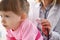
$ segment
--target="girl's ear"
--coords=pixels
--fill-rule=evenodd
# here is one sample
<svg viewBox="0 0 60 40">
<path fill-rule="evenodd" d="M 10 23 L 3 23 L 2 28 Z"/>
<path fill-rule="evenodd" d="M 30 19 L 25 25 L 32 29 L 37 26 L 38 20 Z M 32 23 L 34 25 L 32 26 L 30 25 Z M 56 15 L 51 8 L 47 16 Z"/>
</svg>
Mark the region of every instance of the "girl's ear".
<svg viewBox="0 0 60 40">
<path fill-rule="evenodd" d="M 27 14 L 26 13 L 22 13 L 21 15 L 21 19 L 26 19 L 27 18 Z"/>
</svg>

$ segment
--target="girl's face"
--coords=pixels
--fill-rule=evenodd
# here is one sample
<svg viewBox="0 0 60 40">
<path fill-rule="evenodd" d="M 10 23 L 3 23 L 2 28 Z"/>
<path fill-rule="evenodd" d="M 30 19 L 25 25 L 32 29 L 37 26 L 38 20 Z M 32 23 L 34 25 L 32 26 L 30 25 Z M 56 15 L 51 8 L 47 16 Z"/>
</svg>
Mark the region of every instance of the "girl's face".
<svg viewBox="0 0 60 40">
<path fill-rule="evenodd" d="M 10 11 L 5 11 L 7 12 L 3 11 L 1 13 L 0 11 L 1 15 L 0 13 L 2 20 L 2 22 L 3 26 L 7 28 L 8 29 L 12 29 L 13 30 L 17 29 L 21 21 L 21 17 L 15 14 L 14 12 Z"/>
</svg>

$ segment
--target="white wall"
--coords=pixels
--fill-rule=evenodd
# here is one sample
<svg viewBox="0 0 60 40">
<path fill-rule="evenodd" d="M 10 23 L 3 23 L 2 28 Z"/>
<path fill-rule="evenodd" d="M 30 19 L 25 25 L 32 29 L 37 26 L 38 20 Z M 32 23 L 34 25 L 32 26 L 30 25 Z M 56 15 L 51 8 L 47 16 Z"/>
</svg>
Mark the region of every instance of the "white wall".
<svg viewBox="0 0 60 40">
<path fill-rule="evenodd" d="M 0 18 L 0 40 L 6 40 L 6 29 L 2 26 L 1 21 L 1 15 Z"/>
</svg>

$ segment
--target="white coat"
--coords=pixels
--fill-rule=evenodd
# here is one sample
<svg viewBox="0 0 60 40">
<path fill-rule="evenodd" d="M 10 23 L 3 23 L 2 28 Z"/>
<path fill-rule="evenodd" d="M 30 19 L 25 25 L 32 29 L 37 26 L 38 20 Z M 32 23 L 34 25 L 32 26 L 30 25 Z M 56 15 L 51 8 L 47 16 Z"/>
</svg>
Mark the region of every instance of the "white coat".
<svg viewBox="0 0 60 40">
<path fill-rule="evenodd" d="M 53 34 L 56 32 L 58 34 L 59 34 L 60 37 L 60 4 L 58 5 L 54 5 L 49 12 L 49 14 L 47 18 L 48 22 L 49 21 L 51 25 L 51 31 L 55 32 Z M 29 19 L 37 26 L 36 18 L 37 20 L 39 17 L 39 13 L 40 7 L 38 6 L 34 6 L 32 11 L 29 15 Z M 57 36 L 53 36 L 56 37 L 58 40 Z M 52 38 L 53 38 L 53 37 L 52 36 Z M 54 38 L 54 40 L 55 40 L 55 39 Z M 60 40 L 60 39 L 59 38 L 59 40 Z"/>
</svg>

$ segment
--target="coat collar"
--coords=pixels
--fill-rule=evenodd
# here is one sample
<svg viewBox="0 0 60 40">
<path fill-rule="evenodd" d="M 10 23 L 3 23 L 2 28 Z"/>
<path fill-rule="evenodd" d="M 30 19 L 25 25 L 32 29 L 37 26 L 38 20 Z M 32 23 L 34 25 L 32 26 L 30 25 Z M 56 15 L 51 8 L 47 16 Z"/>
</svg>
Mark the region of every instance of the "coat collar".
<svg viewBox="0 0 60 40">
<path fill-rule="evenodd" d="M 60 10 L 58 9 L 60 9 L 58 5 L 54 5 L 51 9 L 47 18 L 51 24 L 52 28 L 52 31 L 54 27 L 55 27 L 59 20 L 60 16 Z"/>
</svg>

